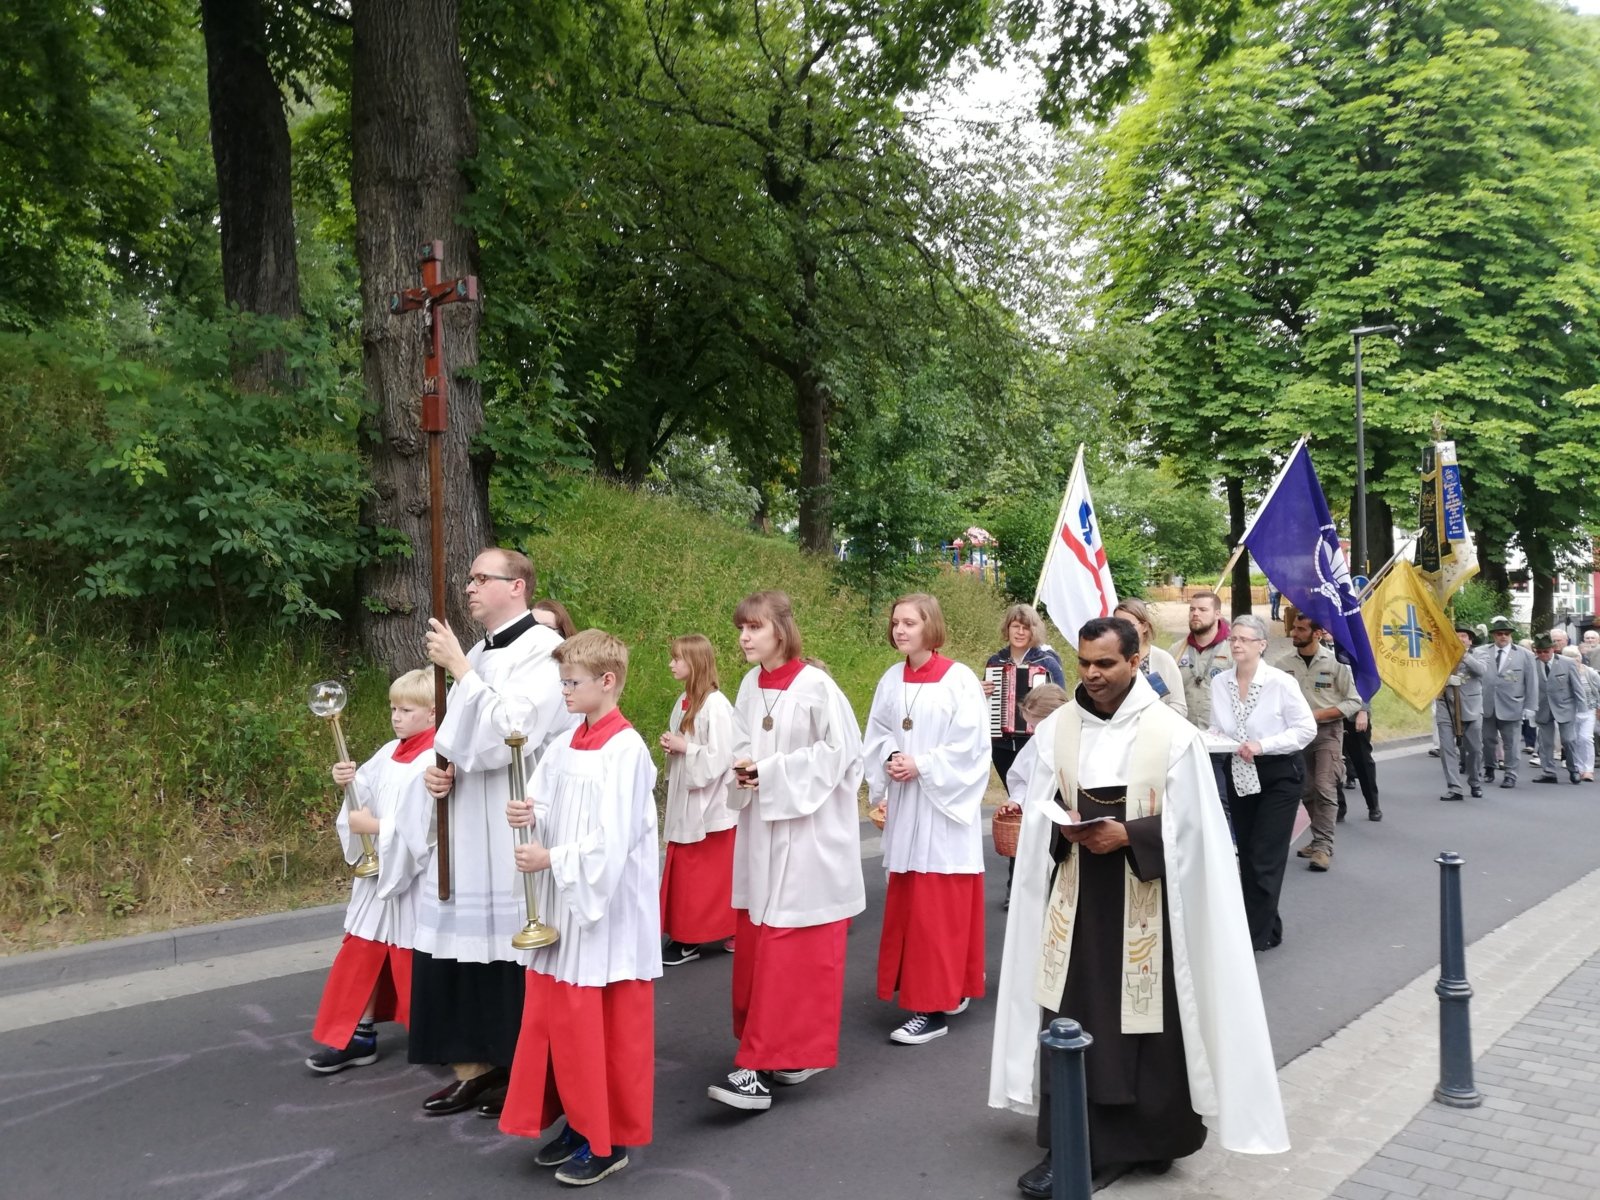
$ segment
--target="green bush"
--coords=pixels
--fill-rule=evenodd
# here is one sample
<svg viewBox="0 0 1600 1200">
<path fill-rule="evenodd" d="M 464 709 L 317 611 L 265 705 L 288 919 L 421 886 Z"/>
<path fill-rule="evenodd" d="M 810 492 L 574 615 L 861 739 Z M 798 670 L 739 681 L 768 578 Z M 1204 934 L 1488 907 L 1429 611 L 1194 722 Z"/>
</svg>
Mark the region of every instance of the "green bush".
<svg viewBox="0 0 1600 1200">
<path fill-rule="evenodd" d="M 1487 584 L 1472 578 L 1454 593 L 1450 606 L 1455 622 L 1475 626 L 1481 624 L 1487 625 L 1495 615 L 1511 615 L 1511 596 L 1492 588 Z"/>
<path fill-rule="evenodd" d="M 248 316 L 206 322 L 178 315 L 156 340 L 144 333 L 122 336 L 64 326 L 32 335 L 0 335 L 0 388 L 15 419 L 0 457 L 0 545 L 41 578 L 84 599 L 132 600 L 148 615 L 160 608 L 197 609 L 226 624 L 246 608 L 282 619 L 334 616 L 330 595 L 364 557 L 357 530 L 357 507 L 367 485 L 353 435 L 359 408 L 345 386 L 332 345 L 302 328 Z M 281 357 L 297 380 L 292 397 L 242 389 L 232 381 L 232 363 L 265 354 Z"/>
</svg>

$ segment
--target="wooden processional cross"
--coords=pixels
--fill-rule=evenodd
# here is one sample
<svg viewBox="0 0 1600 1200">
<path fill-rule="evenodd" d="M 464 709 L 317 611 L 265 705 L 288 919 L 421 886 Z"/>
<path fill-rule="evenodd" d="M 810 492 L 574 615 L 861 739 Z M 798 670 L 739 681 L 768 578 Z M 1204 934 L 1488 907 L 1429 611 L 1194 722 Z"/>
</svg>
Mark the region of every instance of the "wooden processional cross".
<svg viewBox="0 0 1600 1200">
<path fill-rule="evenodd" d="M 479 298 L 476 276 L 442 280 L 442 240 L 423 245 L 419 250 L 422 286 L 391 294 L 389 303 L 391 315 L 421 310 L 425 361 L 420 413 L 420 430 L 427 435 L 432 570 L 431 611 L 443 620 L 447 601 L 445 571 L 443 441 L 448 415 L 448 378 L 443 359 L 440 305 Z M 451 898 L 451 860 L 448 821 L 448 796 L 436 800 L 438 895 L 441 902 Z M 435 665 L 435 697 L 436 729 L 446 714 L 446 687 L 444 667 Z M 436 765 L 442 770 L 450 764 L 436 752 Z"/>
</svg>

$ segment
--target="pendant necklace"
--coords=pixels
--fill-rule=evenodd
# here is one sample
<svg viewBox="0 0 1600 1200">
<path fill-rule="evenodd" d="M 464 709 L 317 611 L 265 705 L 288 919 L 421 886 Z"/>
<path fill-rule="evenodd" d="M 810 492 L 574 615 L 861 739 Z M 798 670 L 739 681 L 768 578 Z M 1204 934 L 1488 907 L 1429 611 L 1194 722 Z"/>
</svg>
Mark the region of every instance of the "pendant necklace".
<svg viewBox="0 0 1600 1200">
<path fill-rule="evenodd" d="M 760 689 L 763 703 L 765 707 L 765 714 L 762 719 L 761 724 L 764 731 L 771 731 L 774 727 L 774 720 L 771 714 L 776 702 L 776 696 L 770 704 L 766 699 L 766 689 Z M 778 693 L 781 697 L 781 688 Z"/>
<path fill-rule="evenodd" d="M 903 684 L 903 697 L 905 712 L 901 725 L 902 729 L 906 731 L 912 730 L 914 726 L 911 710 L 920 694 L 923 685 L 918 685 L 918 692 L 916 696 L 911 696 L 909 700 L 905 700 L 906 690 Z"/>
</svg>

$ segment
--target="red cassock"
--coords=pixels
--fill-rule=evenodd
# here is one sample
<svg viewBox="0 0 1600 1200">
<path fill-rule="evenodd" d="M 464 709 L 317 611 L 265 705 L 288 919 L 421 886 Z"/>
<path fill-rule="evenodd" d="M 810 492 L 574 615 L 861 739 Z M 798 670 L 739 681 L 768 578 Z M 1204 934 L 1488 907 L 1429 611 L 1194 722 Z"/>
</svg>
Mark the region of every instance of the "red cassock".
<svg viewBox="0 0 1600 1200">
<path fill-rule="evenodd" d="M 375 1021 L 393 1020 L 409 1027 L 409 1001 L 411 989 L 411 950 L 358 937 L 346 933 L 325 985 L 312 1034 L 314 1041 L 338 1049 L 344 1048 L 349 1042 L 370 998 L 376 993 Z"/>
<path fill-rule="evenodd" d="M 700 842 L 686 843 L 668 842 L 661 884 L 661 920 L 663 934 L 681 943 L 696 944 L 720 941 L 735 936 L 737 921 L 731 901 L 733 859 L 736 829 L 730 828 L 708 834 Z"/>
<path fill-rule="evenodd" d="M 878 997 L 883 1000 L 893 1000 L 898 990 L 900 1007 L 915 1012 L 941 1012 L 957 1008 L 963 999 L 985 995 L 984 875 L 906 872 L 889 875 L 878 963 Z"/>
<path fill-rule="evenodd" d="M 537 971 L 528 971 L 520 1035 L 499 1127 L 504 1133 L 536 1138 L 564 1114 L 571 1129 L 588 1139 L 593 1153 L 601 1158 L 612 1153 L 615 1146 L 639 1146 L 652 1139 L 654 1066 L 653 980 L 622 980 L 596 988 L 564 983 Z"/>
<path fill-rule="evenodd" d="M 777 1070 L 834 1067 L 837 1062 L 849 918 L 816 926 L 780 927 L 753 924 L 745 910 L 739 910 L 733 970 L 733 1030 L 740 1043 L 734 1062 L 738 1068 Z"/>
</svg>

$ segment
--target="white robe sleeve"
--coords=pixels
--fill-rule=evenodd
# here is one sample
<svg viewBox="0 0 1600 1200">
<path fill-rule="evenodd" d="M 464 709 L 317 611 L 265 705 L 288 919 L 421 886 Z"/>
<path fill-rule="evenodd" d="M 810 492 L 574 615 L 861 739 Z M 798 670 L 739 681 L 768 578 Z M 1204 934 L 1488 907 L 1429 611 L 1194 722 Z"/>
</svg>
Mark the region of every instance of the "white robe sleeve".
<svg viewBox="0 0 1600 1200">
<path fill-rule="evenodd" d="M 535 749 L 544 743 L 565 713 L 559 681 L 559 668 L 547 651 L 524 663 L 491 686 L 477 667 L 466 674 L 450 692 L 446 715 L 439 728 L 435 747 L 462 771 L 484 771 L 503 768 L 512 761 L 505 737 L 520 730 Z"/>
<path fill-rule="evenodd" d="M 687 785 L 694 789 L 707 788 L 731 771 L 733 760 L 733 720 L 731 707 L 720 692 L 710 692 L 695 717 L 695 726 L 692 737 L 686 736 L 686 747 L 681 759 Z"/>
<path fill-rule="evenodd" d="M 1038 749 L 1036 745 L 1037 738 L 1030 738 L 1017 755 L 1006 775 L 1005 784 L 1007 795 L 1010 802 L 1021 806 L 1026 798 L 1026 792 L 1032 775 L 1038 764 Z"/>
<path fill-rule="evenodd" d="M 342 793 L 336 822 L 346 862 L 353 866 L 362 854 L 361 837 L 350 829 L 349 814 L 352 808 L 365 808 L 374 813 L 378 811 L 376 796 L 380 778 L 383 771 L 383 759 L 392 752 L 397 742 L 391 742 L 359 767 L 350 788 L 351 803 L 344 802 Z"/>
<path fill-rule="evenodd" d="M 592 927 L 605 917 L 609 902 L 627 866 L 641 806 L 653 804 L 652 794 L 656 777 L 656 769 L 641 739 L 629 738 L 623 746 L 579 753 L 610 753 L 619 756 L 611 781 L 599 794 L 599 817 L 577 841 L 550 847 L 550 872 L 558 894 L 582 927 Z"/>
<path fill-rule="evenodd" d="M 820 723 L 816 740 L 794 750 L 769 756 L 757 762 L 758 786 L 754 791 L 762 820 L 773 821 L 809 816 L 822 807 L 842 787 L 852 791 L 860 786 L 862 767 L 862 745 L 860 732 L 846 697 L 828 675 L 820 671 L 822 698 L 813 718 Z"/>
<path fill-rule="evenodd" d="M 885 803 L 889 781 L 886 768 L 888 758 L 900 749 L 895 730 L 899 715 L 894 709 L 893 677 L 902 671 L 902 666 L 896 665 L 880 679 L 873 696 L 863 739 L 864 772 L 870 804 L 874 806 Z"/>
<path fill-rule="evenodd" d="M 975 675 L 962 664 L 954 664 L 939 683 L 924 686 L 949 689 L 952 712 L 948 726 L 934 748 L 920 750 L 914 755 L 921 794 L 949 819 L 968 826 L 979 819 L 991 766 L 990 742 L 986 701 Z"/>
</svg>

